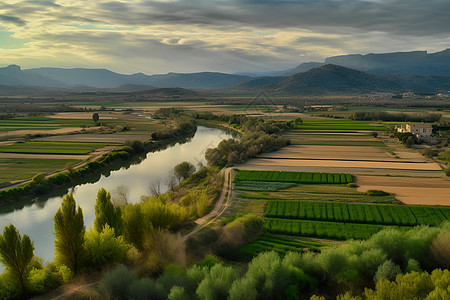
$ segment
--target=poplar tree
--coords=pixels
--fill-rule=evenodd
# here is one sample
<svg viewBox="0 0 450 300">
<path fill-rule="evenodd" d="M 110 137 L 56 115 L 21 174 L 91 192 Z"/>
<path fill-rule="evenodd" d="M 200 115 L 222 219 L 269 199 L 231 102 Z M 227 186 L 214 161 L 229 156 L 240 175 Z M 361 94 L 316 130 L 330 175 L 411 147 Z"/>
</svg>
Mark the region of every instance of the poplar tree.
<svg viewBox="0 0 450 300">
<path fill-rule="evenodd" d="M 58 210 L 54 217 L 55 243 L 55 261 L 60 265 L 64 265 L 68 267 L 76 274 L 79 270 L 82 264 L 83 254 L 83 247 L 85 232 L 85 228 L 82 210 L 79 206 L 76 208 L 76 203 L 72 193 L 64 196 L 61 206 Z"/>
<path fill-rule="evenodd" d="M 95 209 L 94 230 L 100 233 L 103 229 L 106 224 L 113 228 L 116 236 L 121 235 L 122 229 L 122 222 L 121 211 L 120 207 L 114 207 L 114 206 L 111 200 L 111 195 L 102 187 L 98 192 L 96 200 Z"/>
<path fill-rule="evenodd" d="M 4 265 L 14 283 L 18 281 L 22 292 L 26 292 L 25 282 L 29 272 L 28 266 L 33 256 L 33 252 L 34 248 L 33 243 L 26 234 L 21 237 L 18 230 L 16 229 L 14 225 L 10 224 L 4 228 L 3 235 L 0 235 L 0 262 Z"/>
</svg>

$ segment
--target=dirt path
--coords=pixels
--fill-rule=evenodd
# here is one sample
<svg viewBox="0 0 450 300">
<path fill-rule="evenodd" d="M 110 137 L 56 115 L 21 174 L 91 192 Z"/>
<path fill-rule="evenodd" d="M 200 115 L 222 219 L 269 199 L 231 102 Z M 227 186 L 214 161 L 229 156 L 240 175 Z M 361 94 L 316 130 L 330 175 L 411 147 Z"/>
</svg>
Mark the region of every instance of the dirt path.
<svg viewBox="0 0 450 300">
<path fill-rule="evenodd" d="M 222 215 L 229 206 L 231 202 L 232 194 L 232 187 L 233 177 L 232 168 L 226 168 L 221 171 L 224 175 L 224 183 L 221 194 L 217 202 L 211 212 L 201 218 L 198 219 L 194 222 L 198 225 L 190 232 L 181 238 L 180 244 L 184 243 L 187 239 L 215 221 Z"/>
</svg>

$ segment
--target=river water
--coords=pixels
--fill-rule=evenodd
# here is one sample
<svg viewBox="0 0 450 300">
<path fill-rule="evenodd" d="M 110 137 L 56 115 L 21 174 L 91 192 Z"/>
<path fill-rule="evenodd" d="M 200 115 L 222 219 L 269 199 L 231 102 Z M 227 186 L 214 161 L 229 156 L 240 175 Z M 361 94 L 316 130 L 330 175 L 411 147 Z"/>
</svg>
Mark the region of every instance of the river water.
<svg viewBox="0 0 450 300">
<path fill-rule="evenodd" d="M 204 154 L 207 148 L 215 147 L 221 140 L 232 138 L 230 134 L 222 130 L 199 126 L 193 138 L 185 143 L 172 146 L 164 150 L 150 153 L 139 164 L 131 165 L 128 169 L 124 167 L 116 171 L 112 171 L 107 177 L 102 175 L 98 181 L 74 186 L 73 193 L 76 203 L 82 207 L 87 232 L 93 225 L 95 204 L 97 192 L 102 187 L 112 194 L 112 198 L 119 199 L 117 191 L 119 186 L 121 191 L 126 191 L 128 203 L 136 203 L 140 201 L 141 196 L 150 194 L 150 185 L 160 182 L 161 192 L 168 191 L 167 180 L 177 164 L 184 161 L 190 162 L 196 166 L 200 163 L 205 164 Z M 54 251 L 53 218 L 62 201 L 62 196 L 52 197 L 46 200 L 26 205 L 22 208 L 9 213 L 0 214 L 0 229 L 3 233 L 3 227 L 12 223 L 19 230 L 21 235 L 26 234 L 34 241 L 35 249 L 34 253 L 48 262 L 54 260 Z M 0 264 L 0 272 L 2 268 Z"/>
</svg>

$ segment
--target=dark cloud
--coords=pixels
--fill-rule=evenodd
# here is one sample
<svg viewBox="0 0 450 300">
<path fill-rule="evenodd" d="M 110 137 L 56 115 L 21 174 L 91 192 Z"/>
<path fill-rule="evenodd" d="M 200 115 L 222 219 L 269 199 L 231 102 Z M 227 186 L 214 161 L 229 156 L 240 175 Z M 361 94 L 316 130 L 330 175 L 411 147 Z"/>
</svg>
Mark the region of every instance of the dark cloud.
<svg viewBox="0 0 450 300">
<path fill-rule="evenodd" d="M 334 26 L 356 28 L 364 30 L 389 32 L 395 34 L 421 35 L 438 34 L 447 34 L 450 23 L 450 0 L 431 0 L 427 1 L 409 0 L 362 1 L 352 0 L 345 1 L 329 0 L 287 1 L 252 1 L 186 0 L 184 1 L 162 2 L 144 2 L 136 3 L 110 2 L 101 4 L 100 8 L 109 14 L 110 18 L 122 23 L 135 25 L 140 24 L 170 23 L 177 24 L 199 24 L 219 26 L 229 24 L 247 26 L 283 28 L 290 27 L 308 28 L 317 26 L 334 27 Z"/>
<path fill-rule="evenodd" d="M 19 26 L 25 26 L 26 24 L 26 22 L 22 19 L 18 17 L 14 16 L 2 15 L 0 15 L 0 22 L 14 25 Z"/>
</svg>

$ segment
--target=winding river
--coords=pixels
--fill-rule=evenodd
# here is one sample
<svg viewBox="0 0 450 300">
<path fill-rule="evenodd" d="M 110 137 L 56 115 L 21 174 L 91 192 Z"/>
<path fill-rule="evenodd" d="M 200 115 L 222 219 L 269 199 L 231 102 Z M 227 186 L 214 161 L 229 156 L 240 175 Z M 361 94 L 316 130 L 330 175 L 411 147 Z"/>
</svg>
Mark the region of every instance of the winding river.
<svg viewBox="0 0 450 300">
<path fill-rule="evenodd" d="M 172 146 L 164 150 L 148 153 L 145 158 L 138 164 L 112 172 L 106 177 L 102 175 L 98 181 L 72 187 L 75 200 L 82 208 L 87 231 L 93 225 L 95 204 L 97 192 L 102 187 L 112 194 L 112 197 L 118 199 L 119 191 L 126 192 L 128 203 L 136 203 L 140 201 L 141 195 L 150 195 L 150 186 L 160 182 L 161 192 L 168 191 L 167 181 L 175 166 L 181 162 L 188 161 L 197 166 L 200 163 L 205 164 L 204 154 L 207 148 L 214 147 L 222 140 L 232 138 L 230 134 L 222 130 L 199 126 L 193 138 L 185 143 Z M 62 200 L 62 196 L 52 197 L 45 200 L 26 205 L 22 208 L 9 213 L 0 214 L 0 230 L 12 222 L 22 235 L 27 233 L 34 242 L 35 249 L 34 253 L 48 262 L 54 260 L 54 252 L 53 217 L 60 206 Z"/>
</svg>

